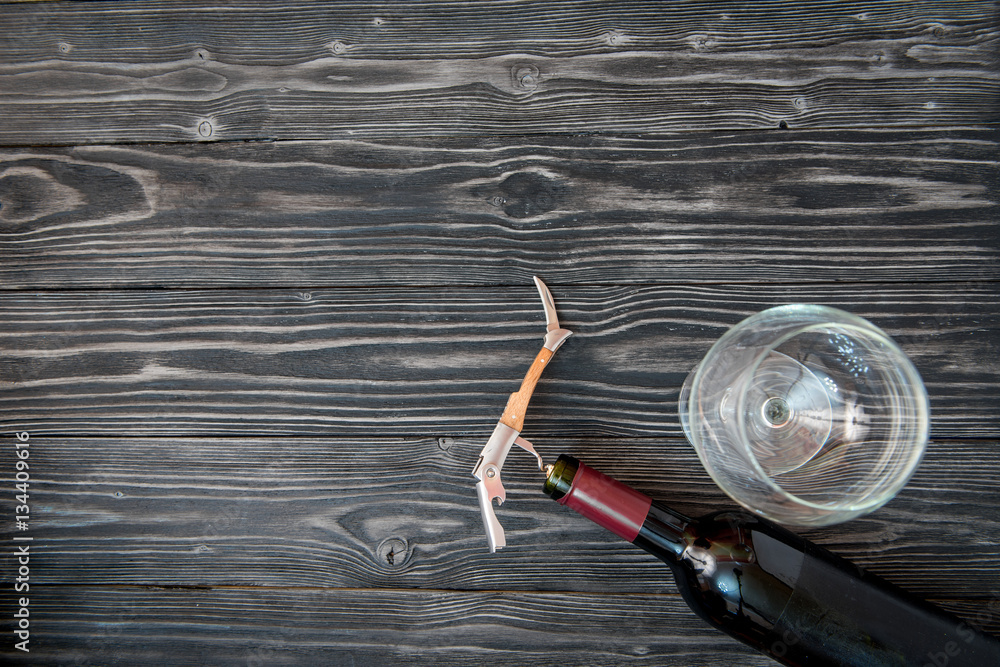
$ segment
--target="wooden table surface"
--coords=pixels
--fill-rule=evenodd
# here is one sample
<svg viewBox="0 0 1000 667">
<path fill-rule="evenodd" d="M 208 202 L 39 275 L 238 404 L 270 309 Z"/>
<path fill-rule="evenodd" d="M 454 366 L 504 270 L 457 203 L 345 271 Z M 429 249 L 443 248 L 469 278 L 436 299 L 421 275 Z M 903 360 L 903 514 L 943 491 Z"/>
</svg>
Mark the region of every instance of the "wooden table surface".
<svg viewBox="0 0 1000 667">
<path fill-rule="evenodd" d="M 924 376 L 932 406 L 932 437 L 924 462 L 899 497 L 867 517 L 804 535 L 995 633 L 1000 632 L 1000 289 L 1000 55 L 1000 13 L 995 2 L 705 2 L 261 3 L 254 2 L 0 3 L 0 476 L 7 481 L 0 496 L 0 659 L 8 663 L 76 665 L 770 665 L 772 660 L 707 627 L 689 611 L 660 562 L 544 497 L 530 457 L 513 452 L 505 469 L 508 502 L 497 512 L 510 546 L 488 553 L 471 470 L 500 413 L 540 346 L 545 323 L 531 276 L 547 281 L 571 337 L 544 373 L 523 431 L 548 461 L 568 452 L 690 515 L 731 506 L 702 468 L 679 428 L 676 398 L 688 372 L 728 327 L 771 305 L 800 302 L 839 306 L 871 320 L 897 340 Z M 17 436 L 28 438 L 30 519 L 17 526 Z M 19 597 L 29 598 L 30 654 L 16 649 Z M 30 545 L 30 592 L 18 592 L 17 546 Z"/>
</svg>

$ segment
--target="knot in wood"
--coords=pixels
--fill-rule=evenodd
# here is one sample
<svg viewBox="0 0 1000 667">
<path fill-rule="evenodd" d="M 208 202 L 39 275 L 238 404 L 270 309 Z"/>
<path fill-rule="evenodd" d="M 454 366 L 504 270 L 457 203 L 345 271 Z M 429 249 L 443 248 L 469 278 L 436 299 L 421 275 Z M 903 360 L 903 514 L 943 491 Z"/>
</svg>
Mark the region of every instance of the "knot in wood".
<svg viewBox="0 0 1000 667">
<path fill-rule="evenodd" d="M 556 208 L 561 194 L 561 188 L 557 182 L 544 174 L 535 172 L 520 172 L 508 176 L 499 186 L 504 202 L 504 210 L 507 215 L 516 218 L 528 218 L 546 213 Z"/>
<path fill-rule="evenodd" d="M 692 48 L 696 51 L 706 51 L 714 49 L 716 45 L 716 40 L 709 35 L 701 34 L 690 35 L 689 42 Z"/>
<path fill-rule="evenodd" d="M 512 83 L 515 89 L 530 90 L 535 90 L 538 86 L 540 71 L 536 66 L 529 64 L 518 64 L 511 67 Z"/>
<path fill-rule="evenodd" d="M 409 551 L 407 543 L 403 538 L 393 537 L 385 540 L 376 548 L 376 556 L 379 566 L 390 569 L 397 569 L 403 566 L 409 558 Z"/>
</svg>

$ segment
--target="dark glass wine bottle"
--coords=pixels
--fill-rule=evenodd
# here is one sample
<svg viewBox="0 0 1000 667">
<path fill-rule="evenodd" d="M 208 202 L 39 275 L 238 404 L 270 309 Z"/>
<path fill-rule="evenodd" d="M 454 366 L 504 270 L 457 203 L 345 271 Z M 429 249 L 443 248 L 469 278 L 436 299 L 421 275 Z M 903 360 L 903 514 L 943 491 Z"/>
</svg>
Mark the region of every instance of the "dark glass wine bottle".
<svg viewBox="0 0 1000 667">
<path fill-rule="evenodd" d="M 722 511 L 694 520 L 653 502 L 650 498 L 564 454 L 549 469 L 544 491 L 558 501 L 661 559 L 672 569 L 682 596 L 695 613 L 711 625 L 788 665 L 911 665 L 919 667 L 1000 666 L 1000 641 L 959 619 L 777 525 L 746 511 Z"/>
</svg>

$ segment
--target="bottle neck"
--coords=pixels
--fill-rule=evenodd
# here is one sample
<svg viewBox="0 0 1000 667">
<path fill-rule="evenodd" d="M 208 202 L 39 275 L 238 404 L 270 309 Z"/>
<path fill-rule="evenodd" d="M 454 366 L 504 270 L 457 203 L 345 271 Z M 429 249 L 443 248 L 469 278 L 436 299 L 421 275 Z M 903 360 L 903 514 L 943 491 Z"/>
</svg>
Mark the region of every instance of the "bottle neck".
<svg viewBox="0 0 1000 667">
<path fill-rule="evenodd" d="M 653 504 L 651 498 L 585 465 L 573 457 L 563 455 L 549 468 L 544 491 L 561 504 L 567 506 L 626 540 L 668 562 L 676 561 L 686 548 L 685 529 L 692 520 L 667 508 Z"/>
<path fill-rule="evenodd" d="M 676 562 L 680 560 L 685 550 L 689 546 L 688 535 L 688 527 L 692 524 L 693 520 L 670 509 L 653 503 L 639 534 L 633 542 L 637 546 L 667 562 Z"/>
</svg>

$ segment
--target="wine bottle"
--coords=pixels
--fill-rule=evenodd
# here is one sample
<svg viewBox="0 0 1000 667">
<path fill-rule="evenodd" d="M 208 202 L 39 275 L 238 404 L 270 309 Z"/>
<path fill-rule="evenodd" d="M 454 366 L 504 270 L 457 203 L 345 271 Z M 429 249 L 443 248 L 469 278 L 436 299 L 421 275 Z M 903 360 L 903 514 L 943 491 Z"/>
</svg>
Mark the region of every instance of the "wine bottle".
<svg viewBox="0 0 1000 667">
<path fill-rule="evenodd" d="M 563 455 L 548 470 L 544 491 L 554 499 L 661 559 L 671 568 L 683 598 L 696 614 L 718 629 L 788 665 L 913 665 L 917 667 L 1000 666 L 1000 642 L 967 622 L 949 614 L 770 521 L 744 511 L 721 511 L 694 520 L 653 502 L 651 498 L 587 466 L 572 457 Z"/>
</svg>

